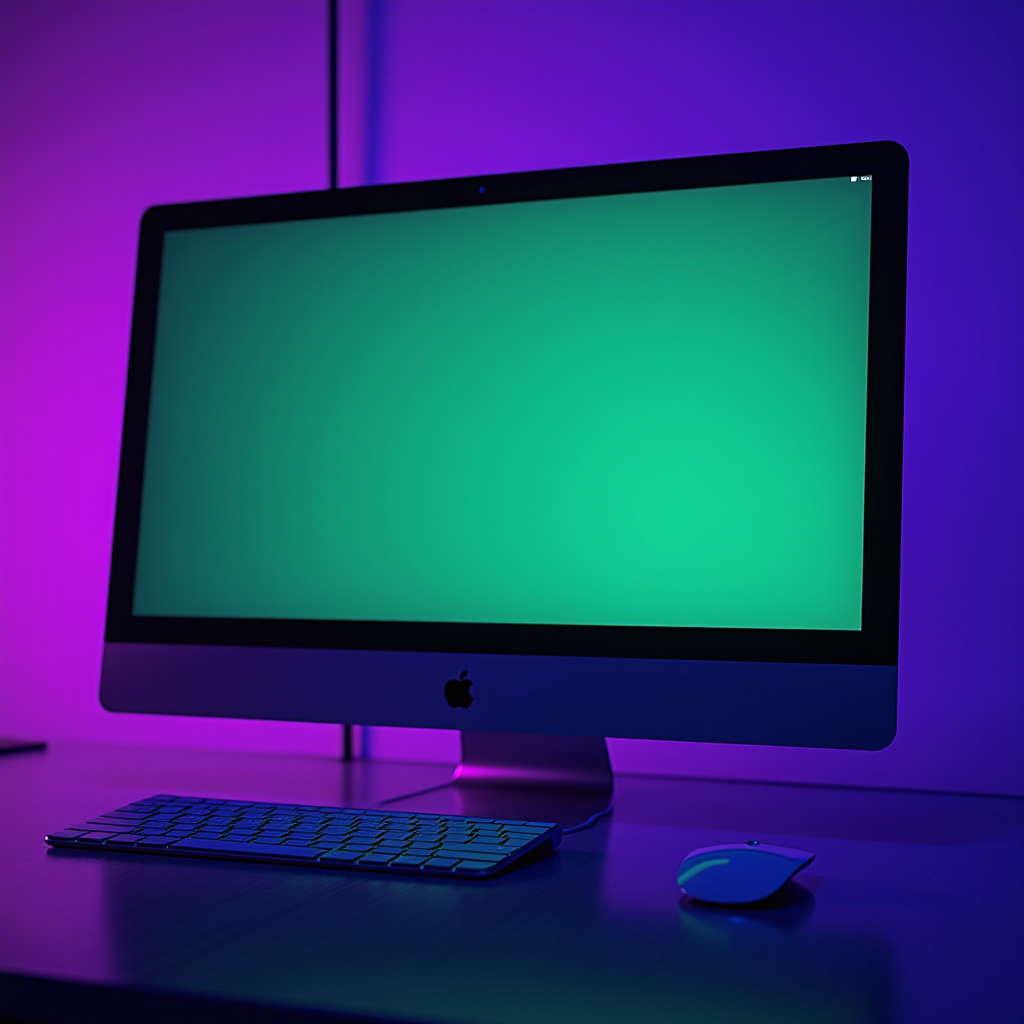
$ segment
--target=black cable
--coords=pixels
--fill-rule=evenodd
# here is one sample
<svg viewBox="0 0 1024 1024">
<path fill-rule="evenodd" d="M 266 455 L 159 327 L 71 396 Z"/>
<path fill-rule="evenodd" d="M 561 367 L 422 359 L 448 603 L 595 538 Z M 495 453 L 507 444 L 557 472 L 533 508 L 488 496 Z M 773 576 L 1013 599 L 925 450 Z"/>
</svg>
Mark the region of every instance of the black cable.
<svg viewBox="0 0 1024 1024">
<path fill-rule="evenodd" d="M 578 825 L 567 828 L 563 828 L 563 835 L 566 835 L 582 831 L 591 827 L 598 822 L 601 818 L 610 813 L 613 808 L 612 803 L 609 803 L 604 809 L 596 813 Z"/>
<path fill-rule="evenodd" d="M 340 187 L 338 121 L 339 117 L 338 104 L 338 36 L 339 32 L 338 9 L 338 0 L 328 0 L 328 137 L 329 159 L 329 189 L 336 189 Z"/>
</svg>

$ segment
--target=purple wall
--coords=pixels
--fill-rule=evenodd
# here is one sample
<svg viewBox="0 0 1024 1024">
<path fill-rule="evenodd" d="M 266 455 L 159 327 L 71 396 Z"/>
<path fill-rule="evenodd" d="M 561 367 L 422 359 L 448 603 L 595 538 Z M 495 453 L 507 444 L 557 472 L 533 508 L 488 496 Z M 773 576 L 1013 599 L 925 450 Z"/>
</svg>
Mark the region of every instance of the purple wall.
<svg viewBox="0 0 1024 1024">
<path fill-rule="evenodd" d="M 98 686 L 138 225 L 142 210 L 155 203 L 325 187 L 327 174 L 324 10 L 319 0 L 145 0 L 16 0 L 0 4 L 0 497 L 0 733 L 151 743 L 337 750 L 337 729 L 324 726 L 188 721 L 107 714 L 98 705 Z"/>
<path fill-rule="evenodd" d="M 900 734 L 880 753 L 769 750 L 617 740 L 612 753 L 618 769 L 1024 794 L 1024 425 L 1022 411 L 1024 169 L 1024 6 L 1003 2 L 840 2 L 744 0 L 488 0 L 343 0 L 342 177 L 349 184 L 658 157 L 892 138 L 906 145 L 912 161 Z M 154 202 L 322 187 L 326 176 L 323 61 L 325 16 L 320 0 L 9 2 L 0 9 L 0 283 L 0 485 L 3 489 L 0 534 L 0 731 L 145 742 L 321 752 L 336 750 L 337 729 L 297 724 L 201 722 L 106 715 L 96 700 L 137 219 Z M 375 729 L 369 743 L 379 756 L 454 757 L 453 736 Z"/>
</svg>

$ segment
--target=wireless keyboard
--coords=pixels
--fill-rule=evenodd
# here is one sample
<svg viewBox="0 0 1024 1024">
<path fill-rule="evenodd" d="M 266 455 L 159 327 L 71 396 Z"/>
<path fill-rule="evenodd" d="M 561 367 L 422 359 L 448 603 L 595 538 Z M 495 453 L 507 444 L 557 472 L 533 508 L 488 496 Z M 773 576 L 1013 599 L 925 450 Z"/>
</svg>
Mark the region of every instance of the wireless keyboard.
<svg viewBox="0 0 1024 1024">
<path fill-rule="evenodd" d="M 563 832 L 557 824 L 392 811 L 207 799 L 160 794 L 45 836 L 46 843 L 54 847 L 99 849 L 123 852 L 305 865 L 324 868 L 452 877 L 487 878 L 503 871 L 529 853 L 558 846 Z"/>
</svg>

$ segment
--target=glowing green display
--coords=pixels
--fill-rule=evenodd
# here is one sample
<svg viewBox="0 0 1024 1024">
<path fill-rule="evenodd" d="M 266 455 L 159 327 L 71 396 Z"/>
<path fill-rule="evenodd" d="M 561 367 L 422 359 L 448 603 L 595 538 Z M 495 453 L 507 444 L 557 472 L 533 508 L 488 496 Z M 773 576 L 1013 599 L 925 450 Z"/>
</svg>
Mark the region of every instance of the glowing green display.
<svg viewBox="0 0 1024 1024">
<path fill-rule="evenodd" d="M 861 610 L 871 185 L 840 178 L 173 231 L 165 235 L 134 604 L 137 615 L 780 628 L 860 629 Z"/>
</svg>

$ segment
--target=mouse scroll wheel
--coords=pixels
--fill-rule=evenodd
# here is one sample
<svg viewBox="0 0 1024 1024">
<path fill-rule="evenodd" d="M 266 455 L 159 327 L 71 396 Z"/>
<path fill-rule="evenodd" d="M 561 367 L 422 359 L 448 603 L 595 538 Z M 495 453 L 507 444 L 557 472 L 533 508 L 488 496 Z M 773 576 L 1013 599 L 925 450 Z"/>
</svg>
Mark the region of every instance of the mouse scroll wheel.
<svg viewBox="0 0 1024 1024">
<path fill-rule="evenodd" d="M 759 840 L 750 840 L 746 842 L 746 845 L 751 846 L 756 846 L 761 845 Z"/>
</svg>

